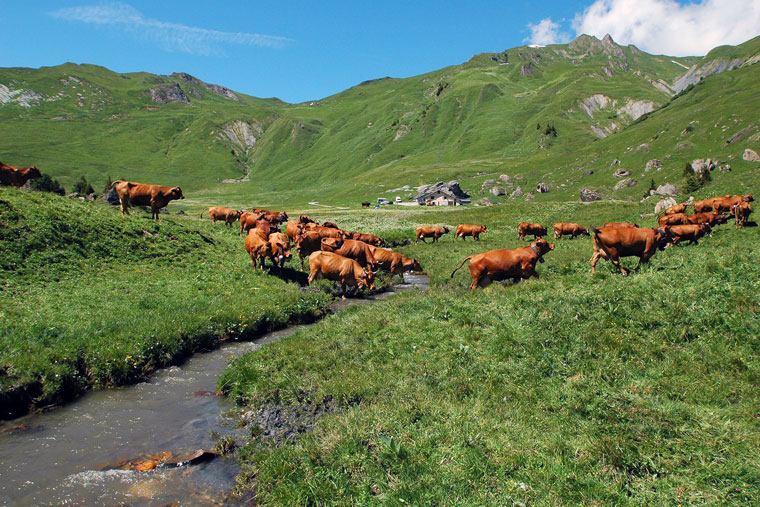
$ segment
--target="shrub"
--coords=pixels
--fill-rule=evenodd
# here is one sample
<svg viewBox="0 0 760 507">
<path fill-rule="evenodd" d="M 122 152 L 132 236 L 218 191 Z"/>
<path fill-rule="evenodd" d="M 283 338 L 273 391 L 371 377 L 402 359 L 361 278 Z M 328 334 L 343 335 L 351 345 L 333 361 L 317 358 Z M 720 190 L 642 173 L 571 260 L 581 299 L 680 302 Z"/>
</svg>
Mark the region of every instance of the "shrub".
<svg viewBox="0 0 760 507">
<path fill-rule="evenodd" d="M 56 180 L 52 178 L 47 174 L 43 174 L 41 178 L 30 180 L 28 184 L 30 189 L 38 191 L 49 192 L 55 193 L 62 196 L 65 195 L 65 188 Z"/>
<path fill-rule="evenodd" d="M 75 184 L 73 188 L 73 192 L 79 193 L 81 195 L 88 195 L 94 193 L 94 189 L 83 175 L 80 180 Z"/>
</svg>

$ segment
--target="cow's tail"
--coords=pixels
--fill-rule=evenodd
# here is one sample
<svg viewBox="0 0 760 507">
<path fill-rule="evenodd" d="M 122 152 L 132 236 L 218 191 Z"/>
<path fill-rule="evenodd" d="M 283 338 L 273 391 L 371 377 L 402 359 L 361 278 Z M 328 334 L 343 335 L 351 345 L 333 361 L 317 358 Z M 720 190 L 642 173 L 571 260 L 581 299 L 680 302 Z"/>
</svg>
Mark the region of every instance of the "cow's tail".
<svg viewBox="0 0 760 507">
<path fill-rule="evenodd" d="M 125 180 L 114 180 L 108 188 L 107 190 L 109 191 L 118 183 L 120 183 L 124 181 Z"/>
<path fill-rule="evenodd" d="M 465 264 L 465 262 L 469 261 L 474 256 L 468 256 L 470 257 L 466 257 L 462 262 L 452 273 L 450 277 L 453 278 L 454 274 Z"/>
</svg>

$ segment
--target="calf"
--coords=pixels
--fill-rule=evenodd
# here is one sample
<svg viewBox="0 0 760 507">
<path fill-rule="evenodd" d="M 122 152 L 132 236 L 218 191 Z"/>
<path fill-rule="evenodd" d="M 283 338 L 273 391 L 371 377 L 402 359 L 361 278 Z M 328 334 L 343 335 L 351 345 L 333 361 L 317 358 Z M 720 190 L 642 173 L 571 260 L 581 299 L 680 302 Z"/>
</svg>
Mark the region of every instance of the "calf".
<svg viewBox="0 0 760 507">
<path fill-rule="evenodd" d="M 594 252 L 590 260 L 592 273 L 595 273 L 595 266 L 600 258 L 609 260 L 620 270 L 623 275 L 627 275 L 628 271 L 620 265 L 619 258 L 633 256 L 639 257 L 639 263 L 636 268 L 637 271 L 643 263 L 647 263 L 658 249 L 663 250 L 667 244 L 667 237 L 662 229 L 636 228 L 619 228 L 603 227 L 599 229 L 592 227 Z"/>
<path fill-rule="evenodd" d="M 555 239 L 560 239 L 564 235 L 570 235 L 572 239 L 580 235 L 589 235 L 588 230 L 579 224 L 575 223 L 555 223 L 553 225 L 554 235 Z"/>
<path fill-rule="evenodd" d="M 43 177 L 41 173 L 36 166 L 28 167 L 20 167 L 7 165 L 1 162 L 0 163 L 0 185 L 7 186 L 22 187 L 29 180 Z"/>
<path fill-rule="evenodd" d="M 539 223 L 533 223 L 521 222 L 518 226 L 517 230 L 518 232 L 518 240 L 523 240 L 528 233 L 534 236 L 534 239 L 545 236 L 547 233 L 547 228 Z"/>
<path fill-rule="evenodd" d="M 479 235 L 488 232 L 486 225 L 481 225 L 459 224 L 456 229 L 454 239 L 455 241 L 458 237 L 462 237 L 464 242 L 466 236 L 472 236 L 475 240 L 479 240 Z"/>
<path fill-rule="evenodd" d="M 452 272 L 451 278 L 469 259 L 470 263 L 469 268 L 472 279 L 470 290 L 475 290 L 478 286 L 485 287 L 493 281 L 512 279 L 516 282 L 522 279 L 527 279 L 533 276 L 540 277 L 535 270 L 536 262 L 543 262 L 543 255 L 554 249 L 554 246 L 542 238 L 537 238 L 530 246 L 507 250 L 495 250 L 480 254 L 470 256 L 464 259 L 460 265 Z"/>
<path fill-rule="evenodd" d="M 180 187 L 169 187 L 158 185 L 135 183 L 122 180 L 115 180 L 109 188 L 114 188 L 120 201 L 121 210 L 122 214 L 129 214 L 129 209 L 130 205 L 136 205 L 151 206 L 152 217 L 159 221 L 159 210 L 164 207 L 172 200 L 184 198 Z"/>
<path fill-rule="evenodd" d="M 748 218 L 752 211 L 752 208 L 749 202 L 741 202 L 734 205 L 731 211 L 735 215 L 736 228 L 744 227 Z"/>
<path fill-rule="evenodd" d="M 252 265 L 255 271 L 257 267 L 257 261 L 260 262 L 262 272 L 264 268 L 265 259 L 272 258 L 272 250 L 266 232 L 257 228 L 253 228 L 248 231 L 244 245 L 250 256 Z"/>
<path fill-rule="evenodd" d="M 308 283 L 310 286 L 314 279 L 325 278 L 331 280 L 340 282 L 342 294 L 342 298 L 345 299 L 346 286 L 355 286 L 360 289 L 367 288 L 371 290 L 375 289 L 373 273 L 363 268 L 354 260 L 343 257 L 334 253 L 323 251 L 318 251 L 310 254 L 309 261 L 310 273 L 308 279 Z"/>
<path fill-rule="evenodd" d="M 236 210 L 224 207 L 217 206 L 208 208 L 209 215 L 212 221 L 212 225 L 215 225 L 217 220 L 224 221 L 227 227 L 231 227 L 234 222 L 240 219 L 240 216 L 245 212 L 242 210 Z M 203 214 L 201 214 L 202 219 Z"/>
<path fill-rule="evenodd" d="M 362 233 L 358 232 L 345 232 L 347 238 L 363 242 L 377 247 L 385 245 L 385 241 L 381 238 L 375 235 Z"/>
<path fill-rule="evenodd" d="M 371 271 L 376 271 L 379 265 L 372 252 L 372 246 L 357 240 L 330 238 L 322 238 L 321 243 L 321 247 L 322 251 L 328 251 L 357 261 L 363 267 L 367 268 Z"/>
<path fill-rule="evenodd" d="M 294 242 L 295 247 L 298 254 L 301 265 L 301 271 L 304 270 L 303 258 L 308 258 L 310 254 L 321 250 L 321 241 L 322 237 L 316 232 L 312 231 L 308 231 L 297 235 Z"/>
<path fill-rule="evenodd" d="M 376 260 L 378 268 L 388 271 L 393 274 L 402 274 L 409 271 L 423 271 L 418 259 L 412 259 L 398 253 L 382 248 L 370 246 L 373 256 Z"/>
<path fill-rule="evenodd" d="M 696 225 L 681 225 L 667 226 L 663 229 L 667 237 L 668 241 L 676 246 L 679 242 L 688 240 L 690 244 L 698 244 L 698 239 L 711 232 L 711 226 L 706 223 Z"/>
<path fill-rule="evenodd" d="M 244 229 L 247 233 L 252 228 L 256 227 L 257 222 L 264 219 L 265 214 L 260 212 L 243 212 L 239 218 L 240 222 L 240 229 L 239 236 L 242 236 Z"/>
<path fill-rule="evenodd" d="M 279 232 L 274 232 L 269 237 L 270 250 L 271 260 L 274 266 L 282 269 L 286 260 L 289 260 L 292 256 L 289 239 L 287 235 Z"/>
<path fill-rule="evenodd" d="M 447 226 L 440 227 L 426 226 L 421 226 L 416 228 L 415 234 L 416 238 L 415 243 L 421 240 L 426 244 L 425 238 L 429 237 L 433 237 L 433 242 L 437 242 L 438 238 L 450 232 Z"/>
</svg>

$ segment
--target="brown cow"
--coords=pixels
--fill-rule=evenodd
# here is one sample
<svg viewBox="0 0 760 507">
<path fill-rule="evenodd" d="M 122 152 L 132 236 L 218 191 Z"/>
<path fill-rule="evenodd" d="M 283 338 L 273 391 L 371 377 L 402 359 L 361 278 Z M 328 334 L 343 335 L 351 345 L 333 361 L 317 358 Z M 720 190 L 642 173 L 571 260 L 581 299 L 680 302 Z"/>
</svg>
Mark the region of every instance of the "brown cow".
<svg viewBox="0 0 760 507">
<path fill-rule="evenodd" d="M 322 226 L 327 228 L 340 229 L 337 224 L 327 221 L 328 222 L 323 222 Z"/>
<path fill-rule="evenodd" d="M 129 214 L 129 209 L 130 205 L 136 205 L 151 206 L 152 217 L 159 221 L 159 210 L 167 205 L 172 200 L 184 198 L 180 187 L 168 187 L 159 185 L 135 183 L 122 180 L 115 180 L 109 189 L 114 188 L 120 201 L 121 209 L 122 214 Z"/>
<path fill-rule="evenodd" d="M 295 248 L 298 254 L 301 265 L 301 271 L 304 271 L 303 259 L 308 258 L 310 254 L 321 250 L 321 241 L 322 237 L 316 232 L 312 231 L 309 231 L 296 235 L 294 242 Z"/>
<path fill-rule="evenodd" d="M 487 227 L 484 225 L 459 224 L 456 229 L 454 239 L 455 241 L 458 237 L 462 237 L 464 242 L 466 236 L 472 236 L 475 240 L 479 240 L 479 235 L 488 232 Z"/>
<path fill-rule="evenodd" d="M 677 214 L 665 215 L 658 218 L 657 222 L 660 228 L 671 225 L 686 225 L 690 223 L 688 216 L 682 213 Z"/>
<path fill-rule="evenodd" d="M 315 221 L 311 219 L 308 215 L 302 214 L 298 216 L 298 223 L 303 224 L 312 223 L 316 223 Z"/>
<path fill-rule="evenodd" d="M 393 274 L 402 274 L 408 271 L 423 271 L 418 259 L 412 259 L 393 251 L 378 247 L 370 246 L 373 255 L 377 262 L 378 268 L 388 271 Z"/>
<path fill-rule="evenodd" d="M 683 214 L 687 209 L 689 202 L 684 202 L 686 203 L 677 204 L 669 207 L 662 211 L 664 215 Z"/>
<path fill-rule="evenodd" d="M 254 213 L 263 213 L 265 219 L 273 225 L 278 225 L 287 221 L 289 216 L 283 211 L 270 211 L 270 210 L 254 208 L 252 211 Z"/>
<path fill-rule="evenodd" d="M 708 212 L 713 210 L 713 203 L 716 198 L 709 198 L 704 200 L 696 201 L 694 204 L 695 213 L 699 213 Z M 730 195 L 726 195 L 725 197 L 730 197 Z"/>
<path fill-rule="evenodd" d="M 415 244 L 421 239 L 426 244 L 425 238 L 429 237 L 433 237 L 433 242 L 437 242 L 438 238 L 450 232 L 447 226 L 440 227 L 426 226 L 421 226 L 416 228 L 416 237 Z"/>
<path fill-rule="evenodd" d="M 470 290 L 480 287 L 485 287 L 492 281 L 499 281 L 512 278 L 516 283 L 521 279 L 527 279 L 533 276 L 540 277 L 535 270 L 536 262 L 543 262 L 543 255 L 554 249 L 554 246 L 542 238 L 538 238 L 528 246 L 514 249 L 495 250 L 467 257 L 462 262 L 452 273 L 451 278 L 469 259 L 470 263 L 469 268 L 472 279 Z"/>
<path fill-rule="evenodd" d="M 375 235 L 362 233 L 358 232 L 350 232 L 344 231 L 346 238 L 360 241 L 377 247 L 385 245 L 385 241 L 381 238 Z"/>
<path fill-rule="evenodd" d="M 286 225 L 286 234 L 290 240 L 294 241 L 297 234 L 300 234 L 303 230 L 303 225 L 295 221 L 288 221 Z"/>
<path fill-rule="evenodd" d="M 342 293 L 342 298 L 345 299 L 346 286 L 355 286 L 360 289 L 367 288 L 371 290 L 375 289 L 373 273 L 361 267 L 357 261 L 326 251 L 318 251 L 309 254 L 309 261 L 310 273 L 308 279 L 309 286 L 316 279 L 323 278 L 340 282 Z"/>
<path fill-rule="evenodd" d="M 20 167 L 7 165 L 1 162 L 0 163 L 0 185 L 20 187 L 24 185 L 28 180 L 33 179 L 40 178 L 42 175 L 36 166 L 28 167 Z"/>
<path fill-rule="evenodd" d="M 240 229 L 239 236 L 242 236 L 244 230 L 249 231 L 256 226 L 256 223 L 260 220 L 264 219 L 265 214 L 260 212 L 243 212 L 239 218 L 240 222 Z"/>
<path fill-rule="evenodd" d="M 560 239 L 564 235 L 570 235 L 572 239 L 580 235 L 589 235 L 588 230 L 579 224 L 575 223 L 554 223 L 553 225 L 554 235 L 555 239 Z"/>
<path fill-rule="evenodd" d="M 640 260 L 635 270 L 639 270 L 642 263 L 647 263 L 658 249 L 663 250 L 667 244 L 667 237 L 663 230 L 646 228 L 619 228 L 603 227 L 598 229 L 593 227 L 591 228 L 594 252 L 590 260 L 592 273 L 595 273 L 595 266 L 600 258 L 609 260 L 626 276 L 629 271 L 622 267 L 619 261 L 619 257 L 637 256 Z"/>
<path fill-rule="evenodd" d="M 603 227 L 608 228 L 639 228 L 639 225 L 634 223 L 624 222 L 608 222 L 603 225 Z"/>
<path fill-rule="evenodd" d="M 208 208 L 209 215 L 212 221 L 212 225 L 215 225 L 217 220 L 224 220 L 226 227 L 231 227 L 234 222 L 240 219 L 240 216 L 245 212 L 242 210 L 236 210 L 224 207 L 217 206 Z M 201 219 L 203 215 L 201 212 Z"/>
<path fill-rule="evenodd" d="M 726 212 L 731 213 L 732 208 L 736 205 L 743 202 L 749 203 L 754 200 L 751 194 L 749 194 L 742 196 L 731 196 L 717 197 L 713 199 L 713 209 L 715 213 Z"/>
<path fill-rule="evenodd" d="M 321 243 L 321 250 L 331 252 L 357 261 L 361 266 L 373 271 L 377 270 L 378 264 L 372 252 L 372 246 L 357 240 L 330 238 L 322 238 Z"/>
<path fill-rule="evenodd" d="M 275 232 L 270 235 L 268 240 L 270 245 L 271 261 L 275 267 L 283 268 L 285 262 L 291 258 L 292 256 L 289 239 L 287 235 L 279 232 Z"/>
<path fill-rule="evenodd" d="M 528 233 L 534 236 L 534 239 L 545 236 L 547 233 L 547 228 L 539 223 L 533 223 L 521 222 L 518 226 L 517 230 L 518 232 L 518 240 L 523 240 Z"/>
<path fill-rule="evenodd" d="M 735 217 L 736 228 L 744 227 L 749 216 L 752 212 L 752 208 L 749 202 L 740 202 L 742 203 L 735 204 L 731 210 Z"/>
<path fill-rule="evenodd" d="M 264 270 L 265 259 L 272 258 L 272 250 L 266 232 L 257 228 L 253 228 L 248 231 L 244 245 L 250 256 L 252 265 L 256 270 L 258 261 L 260 262 L 262 271 Z"/>
<path fill-rule="evenodd" d="M 698 244 L 698 239 L 711 232 L 711 226 L 706 223 L 696 225 L 680 225 L 668 226 L 663 229 L 668 238 L 668 241 L 676 246 L 679 242 L 688 240 L 690 244 Z"/>
<path fill-rule="evenodd" d="M 709 212 L 704 212 L 691 215 L 686 215 L 689 224 L 697 224 L 708 223 L 712 227 L 721 224 L 725 224 L 727 221 L 727 216 L 721 213 Z"/>
</svg>

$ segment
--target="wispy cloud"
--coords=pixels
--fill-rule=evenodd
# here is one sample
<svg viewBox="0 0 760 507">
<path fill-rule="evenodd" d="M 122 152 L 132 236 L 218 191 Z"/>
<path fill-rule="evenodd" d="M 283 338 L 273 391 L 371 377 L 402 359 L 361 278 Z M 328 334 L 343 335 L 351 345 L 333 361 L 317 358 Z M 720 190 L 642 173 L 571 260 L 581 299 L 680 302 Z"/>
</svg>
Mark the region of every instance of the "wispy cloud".
<svg viewBox="0 0 760 507">
<path fill-rule="evenodd" d="M 551 18 L 545 18 L 536 24 L 528 24 L 528 28 L 531 32 L 530 36 L 525 38 L 522 42 L 528 42 L 532 44 L 537 44 L 546 45 L 566 42 L 570 40 L 570 36 L 560 30 L 560 25 L 552 20 Z"/>
<path fill-rule="evenodd" d="M 590 6 L 576 16 L 572 24 L 578 34 L 584 33 L 601 37 L 608 33 L 619 43 L 635 45 L 648 52 L 680 56 L 704 54 L 714 47 L 726 44 L 738 44 L 758 35 L 760 24 L 760 0 L 729 1 L 725 0 L 703 0 L 684 4 L 671 0 L 595 0 Z"/>
<path fill-rule="evenodd" d="M 112 25 L 157 43 L 165 50 L 204 55 L 222 54 L 222 45 L 229 44 L 256 46 L 270 48 L 280 48 L 291 42 L 290 38 L 255 33 L 227 32 L 195 27 L 147 18 L 139 11 L 126 3 L 118 2 L 110 2 L 105 4 L 64 8 L 51 12 L 51 16 L 61 19 L 99 25 Z"/>
</svg>

